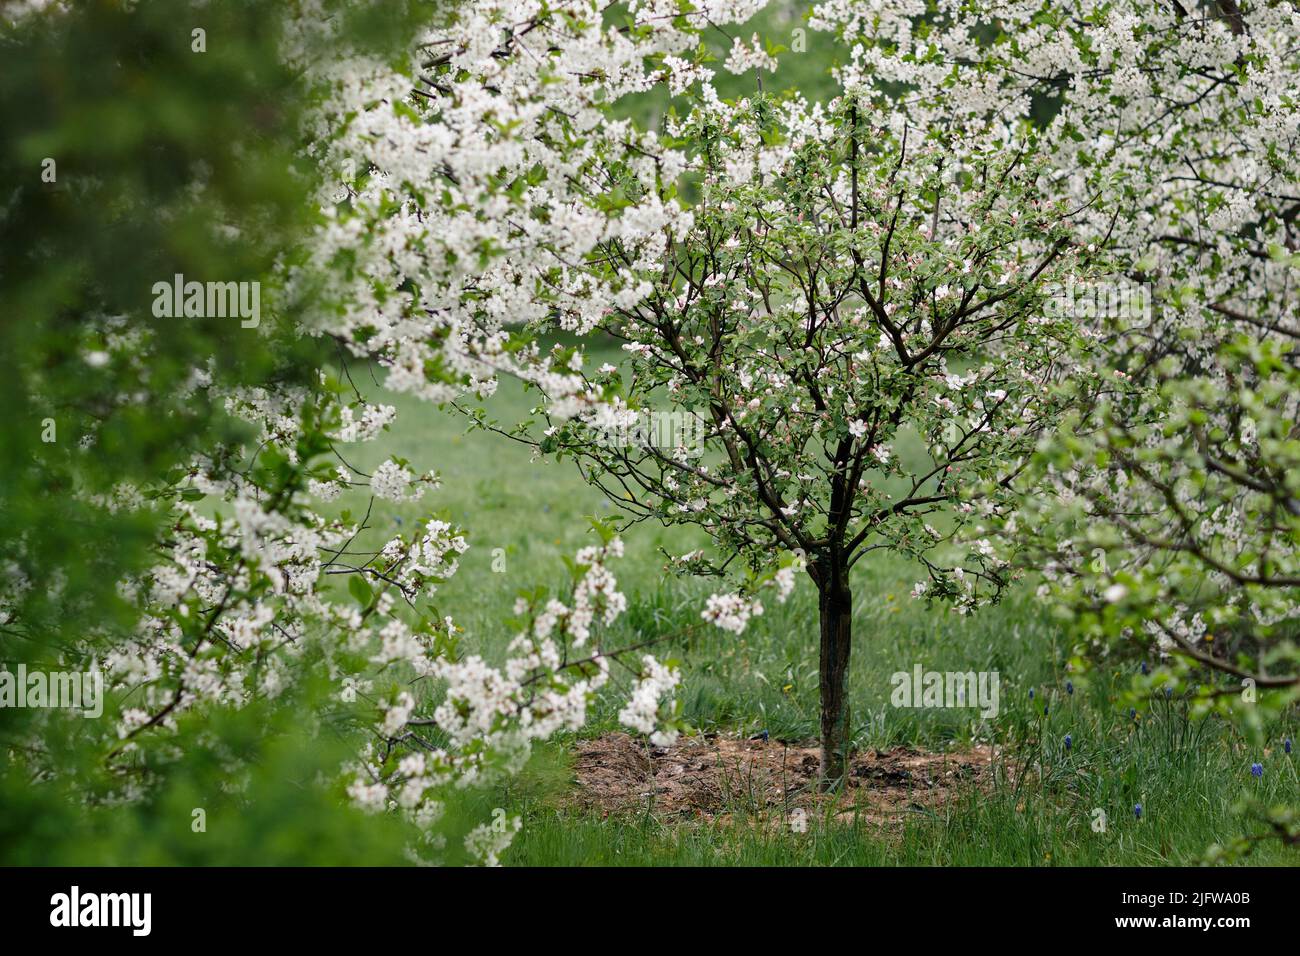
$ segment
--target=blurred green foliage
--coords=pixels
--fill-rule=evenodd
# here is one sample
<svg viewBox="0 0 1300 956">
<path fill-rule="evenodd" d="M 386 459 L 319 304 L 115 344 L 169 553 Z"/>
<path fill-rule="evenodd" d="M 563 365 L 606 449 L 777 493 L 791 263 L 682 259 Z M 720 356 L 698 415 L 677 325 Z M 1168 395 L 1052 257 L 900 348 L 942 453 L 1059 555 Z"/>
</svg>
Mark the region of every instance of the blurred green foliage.
<svg viewBox="0 0 1300 956">
<path fill-rule="evenodd" d="M 281 25 L 298 5 L 277 0 L 225 0 L 221 3 L 89 0 L 18 17 L 16 5 L 0 3 L 0 421 L 0 565 L 12 603 L 0 613 L 0 666 L 85 667 L 86 636 L 96 657 L 134 624 L 117 582 L 154 561 L 166 510 L 107 509 L 86 503 L 90 495 L 110 495 L 122 484 L 165 483 L 194 452 L 240 436 L 240 426 L 190 387 L 199 369 L 217 385 L 310 384 L 320 346 L 291 334 L 302 302 L 270 311 L 265 293 L 260 327 L 244 328 L 238 318 L 156 318 L 153 285 L 183 274 L 187 280 L 271 283 L 273 267 L 314 222 L 315 171 L 297 160 L 303 145 L 299 118 L 311 95 L 280 55 Z M 104 755 L 79 748 L 75 720 L 39 737 L 79 786 L 26 779 L 10 758 L 44 711 L 0 708 L 0 863 L 382 863 L 400 860 L 402 835 L 384 818 L 365 819 L 313 782 L 322 771 L 337 772 L 346 734 L 323 738 L 307 731 L 317 701 L 306 688 L 269 707 L 212 717 L 203 727 L 183 727 L 164 786 L 139 803 L 117 804 L 131 784 L 96 779 Z M 330 1 L 330 16 L 345 17 L 348 43 L 377 53 L 398 50 L 430 3 L 347 4 Z M 242 790 L 231 790 L 226 767 L 233 752 L 243 752 L 253 768 Z M 193 807 L 207 807 L 208 831 L 201 839 L 190 830 Z M 108 799 L 95 808 L 81 806 L 87 789 Z"/>
<path fill-rule="evenodd" d="M 147 559 L 156 531 L 136 513 L 111 514 L 80 504 L 71 491 L 107 492 L 120 482 L 159 477 L 230 424 L 182 390 L 196 368 L 210 368 L 217 382 L 253 382 L 294 367 L 273 353 L 274 340 L 231 320 L 154 318 L 152 286 L 179 273 L 200 281 L 256 281 L 264 278 L 278 251 L 305 221 L 304 182 L 289 175 L 296 131 L 294 83 L 276 57 L 273 3 L 235 1 L 219 4 L 89 2 L 70 15 L 32 15 L 0 35 L 4 69 L 0 76 L 0 208 L 0 398 L 7 412 L 0 422 L 0 455 L 9 465 L 0 476 L 0 552 L 22 561 L 21 572 L 34 583 L 69 576 L 60 595 L 34 586 L 19 616 L 41 644 L 64 629 L 100 625 L 105 614 L 120 613 L 113 594 L 120 573 Z M 193 52 L 191 29 L 206 29 L 206 53 Z M 78 443 L 93 432 L 94 445 L 82 453 Z"/>
</svg>

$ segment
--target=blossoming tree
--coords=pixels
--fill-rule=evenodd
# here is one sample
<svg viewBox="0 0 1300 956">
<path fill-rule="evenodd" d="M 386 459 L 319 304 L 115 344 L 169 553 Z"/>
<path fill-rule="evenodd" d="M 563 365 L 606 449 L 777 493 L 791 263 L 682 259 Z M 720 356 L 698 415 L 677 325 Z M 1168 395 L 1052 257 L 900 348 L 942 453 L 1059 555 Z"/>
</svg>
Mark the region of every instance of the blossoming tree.
<svg viewBox="0 0 1300 956">
<path fill-rule="evenodd" d="M 490 392 L 494 375 L 506 370 L 538 386 L 554 428 L 539 444 L 595 465 L 592 477 L 637 515 L 703 524 L 716 538 L 722 558 L 695 568 L 718 571 L 739 557 L 755 576 L 746 593 L 715 596 L 705 616 L 735 630 L 761 608 L 752 592 L 762 579 L 788 594 L 795 561 L 804 562 L 821 595 L 824 778 L 839 778 L 847 745 L 844 699 L 850 644 L 850 567 L 866 552 L 884 546 L 919 555 L 951 535 L 924 522 L 975 487 L 994 497 L 1053 411 L 1050 387 L 1072 330 L 1044 314 L 1045 289 L 1079 267 L 1066 225 L 1080 211 L 1048 201 L 1029 145 L 998 157 L 972 141 L 937 143 L 919 126 L 889 132 L 864 98 L 850 94 L 831 109 L 761 94 L 733 105 L 717 98 L 698 33 L 749 17 L 761 3 L 720 3 L 685 12 L 674 4 L 630 3 L 627 23 L 607 28 L 596 4 L 480 4 L 467 8 L 457 20 L 468 42 L 440 36 L 423 43 L 415 96 L 380 63 L 368 77 L 340 77 L 335 107 L 322 115 L 340 146 L 324 158 L 364 170 L 338 198 L 312 268 L 344 277 L 346 309 L 323 329 L 348 349 L 388 368 L 388 386 L 443 401 L 467 387 Z M 654 407 L 700 412 L 719 463 L 650 448 L 616 449 L 589 441 Z M 578 350 L 544 351 L 504 327 L 506 318 L 577 333 L 606 332 L 627 340 L 631 367 L 585 375 Z M 661 135 L 609 118 L 606 104 L 656 83 L 697 102 Z M 978 547 L 955 581 L 933 566 L 933 588 L 971 607 L 979 588 L 1000 585 L 997 565 Z M 736 37 L 725 66 L 734 73 L 772 68 L 771 54 Z M 929 451 L 924 460 L 901 463 L 893 445 L 899 434 L 917 434 Z M 678 199 L 684 173 L 699 179 L 704 199 L 689 211 Z M 789 552 L 783 568 L 773 563 L 773 547 Z"/>
<path fill-rule="evenodd" d="M 713 596 L 704 617 L 737 633 L 761 608 L 759 590 L 772 585 L 783 598 L 805 566 L 819 593 L 821 779 L 829 786 L 842 776 L 850 740 L 846 687 L 852 639 L 851 569 L 865 554 L 885 548 L 931 562 L 927 554 L 1002 491 L 1058 409 L 1051 387 L 1074 330 L 1044 306 L 1050 286 L 1083 267 L 1069 224 L 1072 210 L 1041 195 L 1031 152 L 955 154 L 917 130 L 893 137 L 851 96 L 823 108 L 761 95 L 729 105 L 706 90 L 700 106 L 671 133 L 690 145 L 701 192 L 690 231 L 669 244 L 661 260 L 639 263 L 615 240 L 603 244 L 600 262 L 609 272 L 641 277 L 649 291 L 637 301 L 614 305 L 597 327 L 624 342 L 628 363 L 595 371 L 589 383 L 606 401 L 595 411 L 552 423 L 542 447 L 578 460 L 586 476 L 635 517 L 702 526 L 716 542 L 720 558 L 688 557 L 690 570 L 722 574 L 735 562 L 750 573 L 740 593 Z M 601 440 L 602 430 L 647 431 L 646 417 L 667 412 L 702 417 L 702 458 L 682 444 Z M 981 591 L 1000 588 L 1004 577 L 986 546 L 963 559 L 954 589 L 937 573 L 933 581 L 966 610 Z"/>
</svg>

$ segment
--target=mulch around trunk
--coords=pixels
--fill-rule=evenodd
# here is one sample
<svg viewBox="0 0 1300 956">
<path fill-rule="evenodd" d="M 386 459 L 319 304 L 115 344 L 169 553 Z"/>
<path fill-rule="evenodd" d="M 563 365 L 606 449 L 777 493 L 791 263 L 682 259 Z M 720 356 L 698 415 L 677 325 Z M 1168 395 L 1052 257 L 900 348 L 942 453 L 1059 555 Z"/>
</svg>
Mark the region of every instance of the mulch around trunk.
<svg viewBox="0 0 1300 956">
<path fill-rule="evenodd" d="M 857 753 L 851 761 L 846 785 L 834 796 L 817 793 L 818 750 L 815 745 L 788 745 L 776 740 L 748 740 L 713 734 L 681 738 L 669 748 L 657 748 L 621 732 L 576 743 L 574 767 L 576 786 L 568 802 L 576 808 L 610 815 L 650 812 L 665 822 L 758 815 L 778 823 L 797 818 L 800 809 L 808 819 L 828 811 L 845 820 L 853 818 L 890 827 L 900 825 L 909 813 L 935 811 L 973 789 L 986 789 L 993 780 L 993 750 L 986 746 L 953 753 L 931 753 L 907 747 Z"/>
</svg>

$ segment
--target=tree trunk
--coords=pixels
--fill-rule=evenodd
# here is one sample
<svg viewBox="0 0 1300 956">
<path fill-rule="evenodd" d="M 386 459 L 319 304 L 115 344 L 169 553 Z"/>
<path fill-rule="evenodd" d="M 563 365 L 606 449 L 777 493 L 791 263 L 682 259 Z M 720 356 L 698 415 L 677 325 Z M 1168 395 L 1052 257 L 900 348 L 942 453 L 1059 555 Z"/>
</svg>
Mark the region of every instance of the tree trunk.
<svg viewBox="0 0 1300 956">
<path fill-rule="evenodd" d="M 844 777 L 850 742 L 849 728 L 850 724 L 846 692 L 851 647 L 852 599 L 846 574 L 836 561 L 835 566 L 825 568 L 819 583 L 820 653 L 820 722 L 821 740 L 820 785 L 823 790 L 834 788 Z"/>
</svg>

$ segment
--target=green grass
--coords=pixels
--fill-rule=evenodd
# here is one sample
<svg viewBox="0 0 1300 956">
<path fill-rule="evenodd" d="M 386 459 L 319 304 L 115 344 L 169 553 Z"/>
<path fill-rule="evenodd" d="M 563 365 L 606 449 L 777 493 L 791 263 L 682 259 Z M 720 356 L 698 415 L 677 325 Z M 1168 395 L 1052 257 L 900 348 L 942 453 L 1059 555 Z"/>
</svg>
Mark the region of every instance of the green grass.
<svg viewBox="0 0 1300 956">
<path fill-rule="evenodd" d="M 966 618 L 907 597 L 918 572 L 899 560 L 873 557 L 855 568 L 854 642 L 850 702 L 857 746 L 953 749 L 992 739 L 1010 765 L 1032 768 L 936 813 L 919 811 L 900 837 L 861 826 L 813 821 L 804 835 L 753 823 L 738 806 L 734 825 L 664 823 L 648 815 L 606 820 L 554 808 L 570 781 L 564 739 L 541 751 L 532 770 L 499 796 L 507 810 L 524 814 L 525 826 L 504 862 L 522 864 L 714 864 L 1135 865 L 1196 863 L 1209 845 L 1263 829 L 1231 808 L 1244 793 L 1269 803 L 1294 802 L 1300 790 L 1295 761 L 1280 745 L 1296 726 L 1270 727 L 1267 755 L 1220 720 L 1191 721 L 1178 700 L 1141 701 L 1137 720 L 1127 714 L 1132 663 L 1084 678 L 1066 673 L 1074 644 L 1031 592 Z M 566 463 L 530 462 L 529 449 L 494 434 L 467 430 L 465 418 L 415 401 L 381 396 L 400 405 L 397 423 L 384 441 L 354 449 L 348 458 L 366 469 L 388 455 L 406 456 L 417 468 L 438 467 L 446 484 L 416 505 L 374 504 L 375 541 L 436 507 L 466 528 L 471 542 L 461 573 L 440 589 L 435 601 L 464 628 L 463 651 L 498 659 L 511 634 L 504 625 L 518 590 L 544 584 L 559 589 L 566 579 L 560 558 L 595 539 L 584 517 L 615 510 Z M 771 604 L 741 637 L 701 627 L 659 649 L 684 661 L 684 716 L 697 729 L 798 740 L 815 738 L 817 714 L 816 605 L 810 583 L 802 582 L 786 606 Z M 695 531 L 642 524 L 625 536 L 627 555 L 613 567 L 630 602 L 610 645 L 681 632 L 697 622 L 711 583 L 666 576 L 660 547 L 679 553 L 703 543 Z M 1001 714 L 984 724 L 973 709 L 893 709 L 889 676 L 920 663 L 925 670 L 998 671 Z M 502 423 L 525 417 L 531 401 L 518 384 L 507 380 L 488 406 Z M 1300 854 L 1266 840 L 1248 860 L 1255 863 L 1296 864 Z M 595 708 L 587 735 L 617 729 L 617 702 L 607 699 Z M 1107 813 L 1106 833 L 1091 828 L 1095 808 Z M 506 552 L 505 572 L 492 572 L 494 548 Z M 590 362 L 618 361 L 611 348 L 589 356 Z M 1258 760 L 1266 765 L 1263 779 L 1251 778 L 1249 767 Z"/>
</svg>

